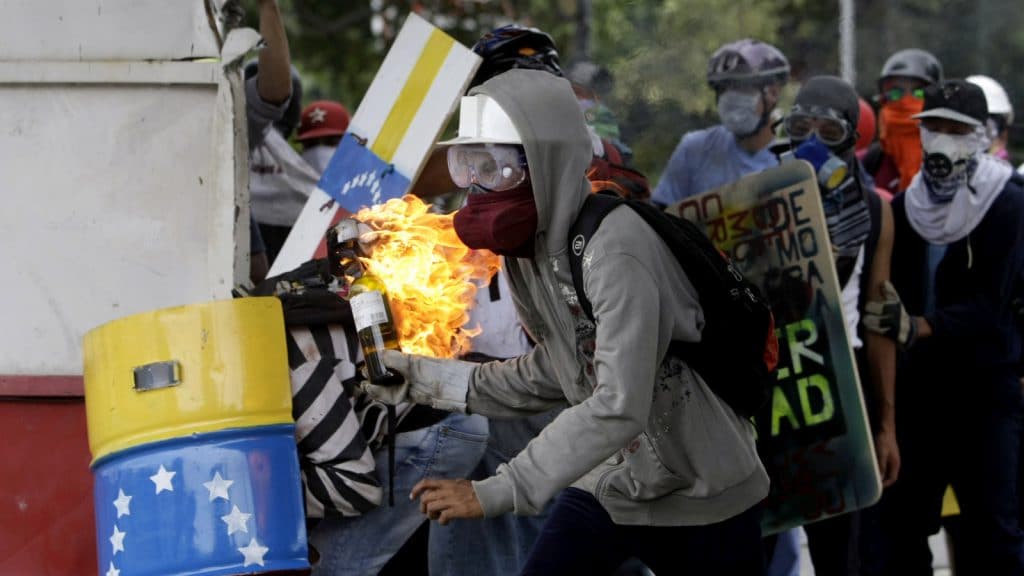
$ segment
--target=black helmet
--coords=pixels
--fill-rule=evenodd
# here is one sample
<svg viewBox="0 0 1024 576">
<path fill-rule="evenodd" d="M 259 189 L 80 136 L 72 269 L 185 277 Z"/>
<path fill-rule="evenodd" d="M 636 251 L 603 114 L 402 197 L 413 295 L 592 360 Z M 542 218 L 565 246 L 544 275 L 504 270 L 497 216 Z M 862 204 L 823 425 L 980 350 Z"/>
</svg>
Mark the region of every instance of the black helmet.
<svg viewBox="0 0 1024 576">
<path fill-rule="evenodd" d="M 734 85 L 759 87 L 771 84 L 786 82 L 789 78 L 790 66 L 784 55 L 772 45 L 751 39 L 743 39 L 720 47 L 712 56 L 708 63 L 707 79 L 710 86 L 717 92 Z"/>
<path fill-rule="evenodd" d="M 273 123 L 274 127 L 282 134 L 285 139 L 289 138 L 294 130 L 299 126 L 301 120 L 302 100 L 302 90 L 301 77 L 293 65 L 291 68 L 291 94 L 289 98 L 289 103 L 283 114 L 281 119 Z M 257 75 L 258 71 L 258 60 L 253 60 L 244 65 L 244 78 L 247 80 Z"/>
<path fill-rule="evenodd" d="M 476 86 L 499 74 L 514 68 L 532 69 L 546 71 L 560 77 L 564 76 L 559 61 L 559 56 L 551 37 L 539 29 L 510 24 L 485 33 L 473 46 L 472 50 L 484 59 L 470 85 Z"/>
<path fill-rule="evenodd" d="M 890 77 L 906 77 L 918 79 L 930 84 L 935 84 L 943 82 L 943 71 L 941 63 L 934 55 L 927 51 L 919 49 L 905 49 L 892 54 L 885 63 L 879 78 L 879 87 L 881 91 L 881 82 Z"/>
</svg>

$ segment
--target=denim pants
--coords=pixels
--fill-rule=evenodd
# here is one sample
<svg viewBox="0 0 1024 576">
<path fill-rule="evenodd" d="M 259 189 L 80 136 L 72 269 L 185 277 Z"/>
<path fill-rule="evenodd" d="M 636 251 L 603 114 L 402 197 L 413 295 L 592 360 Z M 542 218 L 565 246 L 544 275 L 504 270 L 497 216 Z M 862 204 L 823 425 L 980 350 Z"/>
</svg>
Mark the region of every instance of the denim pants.
<svg viewBox="0 0 1024 576">
<path fill-rule="evenodd" d="M 429 550 L 431 576 L 501 576 L 519 574 L 551 508 L 550 503 L 539 516 L 517 516 L 510 513 L 484 520 L 456 520 L 445 526 L 431 524 Z M 558 410 L 524 419 L 503 421 L 495 420 L 490 421 L 487 451 L 469 478 L 476 480 L 484 479 L 494 475 L 498 466 L 510 460 L 557 415 Z"/>
<path fill-rule="evenodd" d="M 665 527 L 617 525 L 592 494 L 576 488 L 568 488 L 558 497 L 521 574 L 532 576 L 596 575 L 611 574 L 626 558 L 637 557 L 657 575 L 692 574 L 758 576 L 764 573 L 759 511 L 757 506 L 723 522 L 702 526 L 675 526 Z"/>
<path fill-rule="evenodd" d="M 334 576 L 341 575 L 364 576 L 377 574 L 427 518 L 419 510 L 419 502 L 410 500 L 408 496 L 413 486 L 423 478 L 465 478 L 478 463 L 486 446 L 488 432 L 486 419 L 476 415 L 453 414 L 433 426 L 397 434 L 395 450 L 394 508 L 387 505 L 387 493 L 382 505 L 361 516 L 345 518 L 324 518 L 309 533 L 309 542 L 320 553 L 320 559 L 313 571 L 313 575 Z M 388 460 L 386 446 L 375 453 L 378 475 L 383 485 L 387 486 Z"/>
</svg>

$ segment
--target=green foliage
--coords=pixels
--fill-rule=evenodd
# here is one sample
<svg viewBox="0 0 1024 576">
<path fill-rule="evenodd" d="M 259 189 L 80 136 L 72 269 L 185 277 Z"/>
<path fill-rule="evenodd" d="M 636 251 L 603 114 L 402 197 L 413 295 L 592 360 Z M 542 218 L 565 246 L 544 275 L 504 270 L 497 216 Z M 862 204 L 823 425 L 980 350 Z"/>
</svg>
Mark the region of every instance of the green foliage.
<svg viewBox="0 0 1024 576">
<path fill-rule="evenodd" d="M 278 0 L 285 17 L 294 61 L 303 76 L 307 99 L 326 97 L 341 100 L 354 111 L 381 62 L 391 40 L 410 10 L 414 9 L 468 46 L 484 31 L 511 21 L 538 27 L 553 35 L 565 65 L 579 57 L 578 7 L 588 1 L 591 6 L 590 59 L 608 68 L 616 81 L 611 92 L 602 97 L 619 118 L 623 139 L 634 148 L 636 164 L 655 181 L 683 132 L 715 123 L 714 97 L 705 80 L 707 59 L 720 44 L 748 36 L 775 43 L 790 58 L 796 82 L 816 74 L 838 74 L 839 1 L 804 0 L 473 0 Z M 857 89 L 863 96 L 873 95 L 879 70 L 887 56 L 900 48 L 919 47 L 931 50 L 941 59 L 950 78 L 984 72 L 1003 83 L 1018 108 L 1018 117 L 1024 117 L 1024 77 L 1015 69 L 1024 58 L 1024 11 L 1019 10 L 1019 0 L 856 0 Z M 256 0 L 247 0 L 251 26 L 255 27 Z M 1016 141 L 1024 143 L 1024 133 L 1015 135 Z M 376 14 L 377 30 L 371 25 Z"/>
</svg>

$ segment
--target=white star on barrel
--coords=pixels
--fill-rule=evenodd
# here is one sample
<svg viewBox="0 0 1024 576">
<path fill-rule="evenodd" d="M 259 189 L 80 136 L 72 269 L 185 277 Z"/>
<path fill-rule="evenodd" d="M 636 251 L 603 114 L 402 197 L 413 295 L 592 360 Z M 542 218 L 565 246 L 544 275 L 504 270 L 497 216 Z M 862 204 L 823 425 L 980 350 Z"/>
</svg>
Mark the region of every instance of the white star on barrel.
<svg viewBox="0 0 1024 576">
<path fill-rule="evenodd" d="M 209 492 L 209 501 L 212 501 L 217 498 L 222 498 L 226 500 L 230 500 L 228 493 L 228 488 L 235 482 L 223 479 L 217 471 L 214 477 L 210 482 L 203 483 L 203 486 L 207 488 Z"/>
<path fill-rule="evenodd" d="M 222 516 L 222 520 L 228 525 L 228 534 L 229 536 L 238 531 L 249 533 L 248 532 L 246 523 L 252 514 L 246 513 L 242 513 L 237 506 L 234 506 L 230 514 Z"/>
<path fill-rule="evenodd" d="M 124 552 L 125 548 L 123 543 L 126 532 L 120 531 L 115 523 L 113 535 L 109 539 L 113 550 L 112 555 L 116 555 L 118 551 Z"/>
<path fill-rule="evenodd" d="M 245 547 L 238 548 L 239 551 L 242 552 L 245 557 L 243 567 L 246 567 L 252 564 L 264 565 L 263 556 L 268 552 L 268 548 L 258 544 L 255 538 L 252 538 L 249 544 Z"/>
<path fill-rule="evenodd" d="M 113 503 L 117 511 L 117 518 L 130 515 L 130 502 L 132 497 L 124 494 L 123 490 L 119 489 L 118 498 L 113 501 Z"/>
<path fill-rule="evenodd" d="M 173 492 L 173 487 L 171 481 L 176 472 L 172 471 L 167 471 L 163 465 L 160 465 L 158 472 L 152 476 L 150 476 L 150 480 L 154 482 L 156 491 L 155 493 L 158 494 L 165 490 Z"/>
</svg>

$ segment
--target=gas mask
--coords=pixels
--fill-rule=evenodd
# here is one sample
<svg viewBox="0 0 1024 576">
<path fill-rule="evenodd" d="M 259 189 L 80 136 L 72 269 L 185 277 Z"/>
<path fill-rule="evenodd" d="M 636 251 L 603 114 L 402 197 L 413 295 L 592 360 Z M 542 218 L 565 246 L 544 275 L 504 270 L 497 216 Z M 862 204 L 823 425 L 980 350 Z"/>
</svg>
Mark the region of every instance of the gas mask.
<svg viewBox="0 0 1024 576">
<path fill-rule="evenodd" d="M 718 99 L 718 113 L 723 125 L 731 132 L 741 138 L 752 135 L 761 127 L 763 115 L 758 112 L 758 105 L 762 97 L 761 91 L 743 91 L 730 89 L 723 92 Z"/>
<path fill-rule="evenodd" d="M 853 175 L 850 165 L 836 155 L 814 133 L 794 150 L 794 156 L 807 161 L 815 168 L 822 198 L 822 204 L 837 271 L 841 285 L 846 283 L 853 271 L 859 251 L 868 238 L 871 227 L 870 214 L 864 194 L 857 179 Z"/>
<path fill-rule="evenodd" d="M 935 203 L 946 203 L 952 200 L 957 191 L 966 187 L 977 165 L 977 156 L 983 148 L 983 136 L 977 131 L 967 134 L 949 134 L 933 132 L 922 126 L 920 130 L 924 156 L 922 172 L 930 196 Z"/>
<path fill-rule="evenodd" d="M 331 158 L 338 147 L 319 145 L 304 150 L 301 155 L 304 160 L 320 175 L 324 172 Z"/>
</svg>

